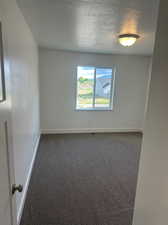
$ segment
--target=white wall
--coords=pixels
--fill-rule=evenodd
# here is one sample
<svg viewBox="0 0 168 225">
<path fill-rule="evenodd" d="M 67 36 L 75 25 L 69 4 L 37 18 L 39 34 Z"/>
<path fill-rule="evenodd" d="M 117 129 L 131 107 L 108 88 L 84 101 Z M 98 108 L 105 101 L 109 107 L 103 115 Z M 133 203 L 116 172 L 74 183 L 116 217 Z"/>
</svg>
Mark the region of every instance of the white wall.
<svg viewBox="0 0 168 225">
<path fill-rule="evenodd" d="M 12 80 L 11 84 L 12 94 L 12 111 L 13 133 L 13 144 L 14 158 L 15 174 L 16 184 L 22 184 L 25 188 L 26 181 L 33 156 L 36 142 L 37 142 L 39 135 L 39 101 L 38 78 L 38 50 L 36 44 L 28 27 L 15 1 L 16 0 L 1 0 L 1 8 L 4 13 L 4 21 L 2 22 L 2 26 L 4 38 L 7 45 L 6 60 L 8 60 L 9 65 L 9 69 L 11 73 Z M 22 194 L 17 193 L 17 208 L 18 214 L 20 209 L 23 196 Z"/>
<path fill-rule="evenodd" d="M 40 67 L 40 78 L 41 120 L 41 127 L 43 132 L 65 132 L 88 131 L 117 131 L 142 130 L 144 117 L 145 105 L 149 75 L 149 71 L 150 57 L 140 56 L 130 56 L 94 54 L 77 53 L 44 49 L 40 49 L 39 61 Z M 89 112 L 83 111 L 75 111 L 76 74 L 76 65 L 89 65 L 109 67 L 113 65 L 113 64 L 117 66 L 116 81 L 115 86 L 114 111 L 93 111 Z"/>
<path fill-rule="evenodd" d="M 144 136 L 141 156 L 138 182 L 134 218 L 134 225 L 164 225 L 168 224 L 168 41 L 168 27 L 166 21 L 168 21 L 168 0 L 161 0 L 159 15 L 158 28 L 156 34 L 156 40 L 153 61 L 148 107 L 145 123 Z"/>
</svg>

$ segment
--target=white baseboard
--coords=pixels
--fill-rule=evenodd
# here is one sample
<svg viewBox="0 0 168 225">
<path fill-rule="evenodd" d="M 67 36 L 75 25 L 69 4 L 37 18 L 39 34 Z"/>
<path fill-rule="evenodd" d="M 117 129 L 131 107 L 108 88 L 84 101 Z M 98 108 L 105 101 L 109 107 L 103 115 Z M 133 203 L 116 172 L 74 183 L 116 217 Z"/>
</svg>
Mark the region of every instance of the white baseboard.
<svg viewBox="0 0 168 225">
<path fill-rule="evenodd" d="M 41 132 L 43 134 L 58 134 L 79 133 L 125 133 L 138 132 L 142 133 L 142 130 L 140 129 L 118 129 L 102 128 L 87 128 L 89 129 L 83 128 L 85 129 L 42 129 Z"/>
<path fill-rule="evenodd" d="M 31 163 L 29 169 L 26 181 L 24 185 L 24 187 L 21 200 L 19 209 L 17 215 L 17 224 L 19 225 L 20 223 L 21 218 L 23 210 L 26 197 L 29 184 L 32 172 L 33 166 L 35 161 L 37 150 L 39 145 L 40 137 L 41 136 L 40 134 L 36 141 L 34 148 L 34 151 Z"/>
</svg>

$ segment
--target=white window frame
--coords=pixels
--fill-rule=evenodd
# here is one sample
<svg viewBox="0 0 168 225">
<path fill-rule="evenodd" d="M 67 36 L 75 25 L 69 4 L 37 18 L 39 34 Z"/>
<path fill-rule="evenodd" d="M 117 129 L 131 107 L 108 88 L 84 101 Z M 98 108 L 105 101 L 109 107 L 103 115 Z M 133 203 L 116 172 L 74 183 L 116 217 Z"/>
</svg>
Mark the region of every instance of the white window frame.
<svg viewBox="0 0 168 225">
<path fill-rule="evenodd" d="M 76 111 L 112 111 L 114 107 L 114 103 L 115 83 L 116 67 L 115 66 L 109 67 L 96 66 L 86 65 L 85 66 L 77 65 L 76 68 L 76 100 L 75 107 Z M 94 68 L 94 79 L 93 96 L 93 102 L 92 107 L 88 108 L 79 108 L 77 107 L 78 93 L 78 67 L 90 67 Z M 95 97 L 96 81 L 96 69 L 100 69 L 98 68 L 103 69 L 112 69 L 112 76 L 111 83 L 110 98 L 110 102 L 109 107 L 95 107 Z"/>
</svg>

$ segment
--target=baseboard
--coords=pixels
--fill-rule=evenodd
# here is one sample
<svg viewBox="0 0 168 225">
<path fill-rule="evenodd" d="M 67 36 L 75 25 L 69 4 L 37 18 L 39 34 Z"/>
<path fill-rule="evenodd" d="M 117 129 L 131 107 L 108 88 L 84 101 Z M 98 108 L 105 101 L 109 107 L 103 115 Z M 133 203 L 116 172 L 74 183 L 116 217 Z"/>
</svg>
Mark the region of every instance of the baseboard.
<svg viewBox="0 0 168 225">
<path fill-rule="evenodd" d="M 40 138 L 40 134 L 36 141 L 34 148 L 34 151 L 31 163 L 29 169 L 25 185 L 24 186 L 23 192 L 20 205 L 17 215 L 17 224 L 19 225 L 20 223 L 21 218 L 23 210 L 26 197 L 29 184 L 31 176 L 34 163 L 36 156 L 37 151 L 39 144 Z"/>
<path fill-rule="evenodd" d="M 119 129 L 103 128 L 87 128 L 89 129 L 83 128 L 85 129 L 42 129 L 41 132 L 43 134 L 58 134 L 79 133 L 132 133 L 130 132 L 142 133 L 142 130 L 140 129 Z"/>
</svg>

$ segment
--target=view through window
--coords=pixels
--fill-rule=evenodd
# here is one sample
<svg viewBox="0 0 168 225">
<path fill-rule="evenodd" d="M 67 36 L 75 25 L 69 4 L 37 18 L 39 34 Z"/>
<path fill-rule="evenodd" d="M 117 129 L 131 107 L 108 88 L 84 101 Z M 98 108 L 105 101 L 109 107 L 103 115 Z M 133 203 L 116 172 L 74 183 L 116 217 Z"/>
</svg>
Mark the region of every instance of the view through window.
<svg viewBox="0 0 168 225">
<path fill-rule="evenodd" d="M 78 66 L 77 69 L 77 95 L 76 108 L 80 110 L 111 110 L 113 105 L 114 82 L 113 68 L 106 68 L 86 66 Z"/>
</svg>

